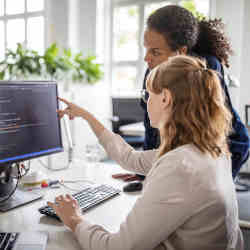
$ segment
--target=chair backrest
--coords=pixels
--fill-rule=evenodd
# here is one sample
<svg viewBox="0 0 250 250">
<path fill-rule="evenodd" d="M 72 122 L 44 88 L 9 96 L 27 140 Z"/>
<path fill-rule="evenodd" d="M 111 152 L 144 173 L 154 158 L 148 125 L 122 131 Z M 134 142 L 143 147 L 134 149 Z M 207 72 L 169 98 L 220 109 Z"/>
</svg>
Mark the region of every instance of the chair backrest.
<svg viewBox="0 0 250 250">
<path fill-rule="evenodd" d="M 129 98 L 117 97 L 112 97 L 112 112 L 113 118 L 112 122 L 113 130 L 114 132 L 118 132 L 120 126 L 133 123 L 140 122 L 144 120 L 144 111 L 140 105 L 140 98 L 133 97 Z"/>
<path fill-rule="evenodd" d="M 112 128 L 113 132 L 120 134 L 125 140 L 126 142 L 135 148 L 139 148 L 143 147 L 144 141 L 145 140 L 144 136 L 138 135 L 140 136 L 124 135 L 122 134 L 120 130 L 119 131 L 120 126 L 129 124 L 143 121 L 144 119 L 144 111 L 140 105 L 140 98 L 130 98 L 116 97 L 112 97 L 112 110 L 113 108 Z"/>
</svg>

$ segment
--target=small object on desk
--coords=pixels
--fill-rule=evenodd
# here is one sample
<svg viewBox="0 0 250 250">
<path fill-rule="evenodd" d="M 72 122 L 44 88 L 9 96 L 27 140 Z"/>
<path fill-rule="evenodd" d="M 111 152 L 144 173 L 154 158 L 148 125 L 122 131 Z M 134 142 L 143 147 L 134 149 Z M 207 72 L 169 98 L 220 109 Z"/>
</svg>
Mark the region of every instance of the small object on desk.
<svg viewBox="0 0 250 250">
<path fill-rule="evenodd" d="M 39 190 L 49 188 L 60 188 L 60 181 L 58 180 L 54 180 L 56 181 L 44 181 L 40 184 L 42 185 L 31 186 L 27 185 L 29 186 L 25 186 L 29 188 L 27 189 L 28 191 Z"/>
<path fill-rule="evenodd" d="M 41 187 L 44 188 L 48 187 L 50 185 L 45 181 L 44 180 L 41 184 Z"/>
<path fill-rule="evenodd" d="M 114 174 L 113 173 L 112 178 L 117 179 L 122 179 L 132 176 L 130 175 L 135 175 L 133 174 Z"/>
<path fill-rule="evenodd" d="M 133 181 L 139 181 L 144 180 L 139 176 L 141 175 L 133 174 L 128 174 L 124 173 L 126 174 L 116 174 L 112 175 L 112 178 L 117 179 L 121 179 L 126 182 Z"/>
<path fill-rule="evenodd" d="M 55 180 L 53 181 L 49 181 L 48 185 L 51 186 L 57 184 L 61 183 L 60 182 L 59 180 Z"/>
<path fill-rule="evenodd" d="M 40 187 L 35 187 L 27 189 L 27 191 L 39 190 L 48 189 L 55 189 L 60 188 L 60 186 L 56 186 L 52 185 L 54 186 Z"/>
<path fill-rule="evenodd" d="M 141 180 L 140 177 L 139 177 L 135 174 L 133 175 L 132 175 L 128 177 L 123 179 L 124 183 L 125 182 L 140 181 Z"/>
<path fill-rule="evenodd" d="M 47 177 L 46 174 L 45 174 L 41 171 L 37 171 L 31 170 L 31 171 L 27 173 L 27 174 L 22 177 L 20 181 L 23 186 L 29 186 L 41 184 L 42 182 L 46 181 Z"/>
<path fill-rule="evenodd" d="M 37 182 L 27 183 L 21 183 L 20 185 L 24 187 L 33 187 L 40 186 L 42 184 L 42 180 L 41 182 Z"/>
<path fill-rule="evenodd" d="M 134 192 L 141 191 L 143 187 L 143 186 L 142 182 L 135 181 L 137 182 L 132 182 L 124 186 L 123 189 L 124 192 Z"/>
</svg>

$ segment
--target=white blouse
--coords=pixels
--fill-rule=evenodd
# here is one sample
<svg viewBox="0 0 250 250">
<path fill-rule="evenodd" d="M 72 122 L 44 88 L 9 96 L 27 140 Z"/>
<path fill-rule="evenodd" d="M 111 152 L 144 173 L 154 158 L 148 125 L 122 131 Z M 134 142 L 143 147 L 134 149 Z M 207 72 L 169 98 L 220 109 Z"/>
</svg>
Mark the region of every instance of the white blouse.
<svg viewBox="0 0 250 250">
<path fill-rule="evenodd" d="M 136 151 L 123 140 L 120 136 L 105 129 L 99 139 L 109 156 L 125 169 L 148 176 L 145 180 L 142 195 L 137 201 L 125 220 L 121 225 L 119 231 L 115 233 L 110 233 L 101 226 L 92 224 L 85 220 L 76 226 L 75 234 L 83 249 L 100 250 L 145 250 L 150 249 L 165 250 L 243 250 L 243 244 L 242 235 L 238 223 L 238 211 L 235 188 L 232 178 L 230 157 L 224 156 L 215 159 L 201 152 L 194 146 L 190 144 L 179 147 L 156 159 L 157 150 L 141 151 Z"/>
</svg>

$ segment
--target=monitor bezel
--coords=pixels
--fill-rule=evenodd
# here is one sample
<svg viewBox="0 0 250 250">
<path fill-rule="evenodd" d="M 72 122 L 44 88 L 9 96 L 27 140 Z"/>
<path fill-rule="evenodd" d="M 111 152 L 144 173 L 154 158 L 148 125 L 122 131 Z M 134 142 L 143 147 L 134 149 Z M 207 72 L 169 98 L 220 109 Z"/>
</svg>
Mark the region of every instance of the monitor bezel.
<svg viewBox="0 0 250 250">
<path fill-rule="evenodd" d="M 41 80 L 35 81 L 7 81 L 1 80 L 0 82 L 0 86 L 6 85 L 7 86 L 14 85 L 12 86 L 25 85 L 31 85 L 36 86 L 34 85 L 39 85 L 43 86 L 47 84 L 48 85 L 54 85 L 56 88 L 56 96 L 57 102 L 56 100 L 57 110 L 59 109 L 58 90 L 58 86 L 56 81 L 39 81 Z M 61 125 L 59 117 L 58 116 L 58 120 L 59 134 L 60 144 L 59 148 L 61 148 L 61 149 L 51 152 L 47 152 L 40 155 L 25 157 L 21 159 L 7 160 L 3 162 L 0 163 L 0 167 L 1 165 L 17 163 L 33 159 L 41 157 L 46 156 L 57 153 L 63 152 L 64 150 L 62 140 L 62 136 Z"/>
</svg>

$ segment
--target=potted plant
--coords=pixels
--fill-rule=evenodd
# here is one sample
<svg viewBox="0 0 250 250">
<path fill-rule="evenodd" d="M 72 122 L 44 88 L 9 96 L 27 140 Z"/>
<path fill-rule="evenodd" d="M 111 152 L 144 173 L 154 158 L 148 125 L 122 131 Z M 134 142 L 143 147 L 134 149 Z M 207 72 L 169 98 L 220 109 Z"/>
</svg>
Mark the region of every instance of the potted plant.
<svg viewBox="0 0 250 250">
<path fill-rule="evenodd" d="M 73 54 L 70 49 L 60 49 L 55 43 L 46 49 L 43 55 L 39 55 L 37 51 L 24 48 L 22 44 L 18 43 L 16 51 L 9 49 L 6 52 L 5 59 L 0 62 L 0 80 L 7 80 L 24 79 L 28 80 L 33 79 L 46 80 L 50 79 L 55 80 L 67 80 L 71 82 L 82 82 L 92 84 L 103 78 L 103 73 L 101 69 L 101 65 L 95 62 L 96 56 L 90 56 L 84 57 L 81 52 L 74 55 Z"/>
</svg>

